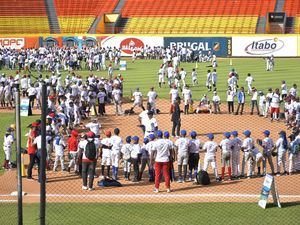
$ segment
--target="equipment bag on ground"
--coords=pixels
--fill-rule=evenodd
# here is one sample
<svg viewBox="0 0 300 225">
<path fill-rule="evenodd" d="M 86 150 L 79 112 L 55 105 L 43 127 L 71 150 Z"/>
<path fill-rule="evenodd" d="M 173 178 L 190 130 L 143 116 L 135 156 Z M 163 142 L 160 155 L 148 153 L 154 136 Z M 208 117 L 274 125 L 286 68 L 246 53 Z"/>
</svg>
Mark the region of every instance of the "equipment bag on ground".
<svg viewBox="0 0 300 225">
<path fill-rule="evenodd" d="M 116 180 L 112 179 L 104 178 L 106 179 L 103 179 L 98 182 L 98 186 L 103 187 L 122 187 L 122 184 Z"/>
<path fill-rule="evenodd" d="M 210 183 L 210 179 L 208 173 L 205 171 L 202 170 L 198 172 L 197 177 L 197 183 L 203 185 L 209 185 Z"/>
</svg>

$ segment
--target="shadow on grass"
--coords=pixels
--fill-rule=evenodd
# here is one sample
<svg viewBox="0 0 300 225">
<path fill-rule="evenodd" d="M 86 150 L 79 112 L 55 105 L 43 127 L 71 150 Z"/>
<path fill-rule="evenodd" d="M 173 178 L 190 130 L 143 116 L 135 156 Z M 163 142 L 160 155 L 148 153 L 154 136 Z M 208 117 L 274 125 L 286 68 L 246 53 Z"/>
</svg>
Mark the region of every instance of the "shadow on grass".
<svg viewBox="0 0 300 225">
<path fill-rule="evenodd" d="M 281 203 L 281 208 L 285 208 L 298 206 L 300 205 L 300 201 L 296 201 L 298 202 L 289 202 Z M 277 206 L 277 204 L 273 203 L 268 203 L 267 206 L 267 208 L 276 208 Z"/>
</svg>

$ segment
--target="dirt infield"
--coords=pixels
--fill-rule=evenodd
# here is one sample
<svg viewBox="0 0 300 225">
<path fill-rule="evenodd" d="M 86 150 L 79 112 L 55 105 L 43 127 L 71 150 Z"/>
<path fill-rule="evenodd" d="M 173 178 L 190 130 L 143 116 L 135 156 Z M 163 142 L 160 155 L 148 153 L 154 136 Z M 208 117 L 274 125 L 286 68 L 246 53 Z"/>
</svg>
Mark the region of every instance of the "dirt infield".
<svg viewBox="0 0 300 225">
<path fill-rule="evenodd" d="M 81 191 L 82 180 L 72 173 L 47 171 L 47 201 L 50 202 L 211 202 L 257 202 L 258 200 L 264 178 L 244 179 L 232 181 L 225 181 L 221 183 L 215 183 L 213 174 L 211 176 L 213 183 L 208 186 L 199 186 L 189 182 L 183 184 L 171 183 L 172 193 L 166 194 L 163 182 L 161 185 L 161 193 L 155 194 L 152 191 L 155 184 L 147 182 L 145 177 L 138 185 L 124 180 L 121 176 L 122 171 L 120 168 L 120 181 L 124 186 L 120 188 L 104 188 L 96 187 L 96 191 Z M 219 143 L 222 138 L 223 132 L 237 130 L 241 135 L 243 130 L 250 129 L 254 138 L 262 138 L 262 131 L 266 129 L 270 130 L 272 139 L 277 139 L 277 132 L 286 128 L 282 122 L 272 122 L 268 119 L 249 114 L 249 109 L 247 106 L 245 115 L 240 116 L 230 115 L 224 113 L 217 115 L 212 114 L 182 115 L 182 129 L 189 131 L 193 130 L 197 131 L 202 142 L 206 141 L 205 134 L 212 132 L 216 135 L 215 140 Z M 120 128 L 122 137 L 129 135 L 138 135 L 142 139 L 142 132 L 138 125 L 137 115 L 127 116 L 114 116 L 113 106 L 108 106 L 107 109 L 108 116 L 99 119 L 104 131 L 108 129 L 112 130 L 116 127 Z M 286 202 L 300 201 L 300 174 L 289 176 L 281 176 L 275 178 L 278 191 L 281 197 L 281 201 Z M 163 100 L 159 100 L 157 106 L 163 112 L 156 116 L 160 130 L 171 130 L 171 126 L 168 101 Z M 35 181 L 29 181 L 23 178 L 23 190 L 28 194 L 24 198 L 24 202 L 39 202 L 39 184 Z M 0 200 L 13 199 L 9 196 L 11 192 L 16 190 L 12 184 L 3 188 L 9 177 L 10 183 L 16 184 L 13 175 L 8 175 L 16 172 L 12 171 L 0 176 Z M 217 157 L 219 172 L 220 174 L 220 151 L 218 151 Z M 129 109 L 132 104 L 125 104 L 122 109 Z M 204 153 L 200 154 L 201 165 L 203 165 Z M 99 160 L 97 166 L 97 172 L 99 175 Z M 136 113 L 142 112 L 137 107 Z M 94 182 L 95 187 L 98 179 L 97 177 Z M 212 173 L 211 168 L 209 168 L 209 173 Z"/>
</svg>

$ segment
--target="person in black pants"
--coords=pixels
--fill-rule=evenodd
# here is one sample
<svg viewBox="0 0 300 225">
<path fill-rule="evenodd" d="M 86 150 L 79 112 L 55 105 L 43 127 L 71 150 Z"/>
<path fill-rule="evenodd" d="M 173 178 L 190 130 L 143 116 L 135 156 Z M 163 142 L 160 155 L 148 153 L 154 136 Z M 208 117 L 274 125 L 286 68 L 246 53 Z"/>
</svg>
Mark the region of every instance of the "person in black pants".
<svg viewBox="0 0 300 225">
<path fill-rule="evenodd" d="M 181 115 L 180 104 L 180 97 L 177 97 L 175 100 L 174 107 L 174 111 L 173 109 L 171 121 L 173 122 L 172 131 L 172 135 L 174 138 L 174 136 L 179 136 L 180 134 L 181 122 L 180 113 Z M 176 135 L 175 134 L 175 128 L 176 130 Z"/>
<path fill-rule="evenodd" d="M 133 165 L 134 173 L 134 177 L 133 182 L 138 182 L 139 180 L 139 167 L 141 156 L 141 151 L 139 143 L 139 137 L 135 136 L 133 137 L 132 138 L 133 142 L 134 142 L 132 146 L 131 155 L 131 162 Z"/>
<path fill-rule="evenodd" d="M 40 166 L 39 167 L 40 163 L 40 158 L 38 156 L 37 152 L 33 154 L 29 154 L 29 158 L 30 160 L 27 171 L 27 179 L 32 179 L 32 170 L 35 164 L 36 162 L 38 166 L 38 174 L 40 174 L 39 170 Z"/>
<path fill-rule="evenodd" d="M 89 176 L 89 190 L 93 190 L 93 184 L 95 172 L 95 167 L 96 163 L 93 161 L 87 161 L 83 160 L 82 165 L 82 171 L 83 185 L 83 189 L 86 189 L 87 185 L 87 179 Z"/>
<path fill-rule="evenodd" d="M 233 91 L 231 86 L 228 86 L 227 95 L 228 111 L 229 114 L 234 113 L 234 100 L 235 92 Z"/>
</svg>

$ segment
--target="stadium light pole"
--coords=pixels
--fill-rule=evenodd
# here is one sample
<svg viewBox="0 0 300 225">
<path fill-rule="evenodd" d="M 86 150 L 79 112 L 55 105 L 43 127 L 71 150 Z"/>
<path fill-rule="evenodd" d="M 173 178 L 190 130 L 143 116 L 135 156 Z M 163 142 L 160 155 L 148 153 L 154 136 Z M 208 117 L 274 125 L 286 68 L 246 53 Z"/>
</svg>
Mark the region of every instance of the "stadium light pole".
<svg viewBox="0 0 300 225">
<path fill-rule="evenodd" d="M 39 176 L 40 184 L 40 225 L 45 225 L 46 207 L 46 171 L 45 173 L 46 167 L 46 125 L 47 105 L 47 87 L 45 82 L 43 82 L 42 87 L 42 102 L 41 123 L 41 138 L 40 167 L 40 172 Z"/>
<path fill-rule="evenodd" d="M 23 207 L 22 187 L 22 171 L 21 152 L 21 130 L 20 111 L 20 94 L 19 85 L 17 85 L 15 93 L 15 107 L 16 127 L 16 146 L 17 166 L 17 179 L 18 199 L 18 225 L 22 225 L 23 223 L 23 210 L 22 205 Z"/>
</svg>

